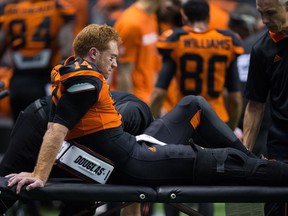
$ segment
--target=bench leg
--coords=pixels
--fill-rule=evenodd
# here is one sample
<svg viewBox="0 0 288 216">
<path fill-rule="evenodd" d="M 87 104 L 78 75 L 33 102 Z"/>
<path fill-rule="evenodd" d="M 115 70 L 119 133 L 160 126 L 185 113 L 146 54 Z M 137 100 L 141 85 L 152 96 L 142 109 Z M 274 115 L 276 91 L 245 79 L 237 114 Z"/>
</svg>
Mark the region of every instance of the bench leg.
<svg viewBox="0 0 288 216">
<path fill-rule="evenodd" d="M 184 204 L 180 203 L 167 203 L 182 212 L 189 215 L 190 216 L 204 216 L 198 212 L 190 207 Z"/>
</svg>

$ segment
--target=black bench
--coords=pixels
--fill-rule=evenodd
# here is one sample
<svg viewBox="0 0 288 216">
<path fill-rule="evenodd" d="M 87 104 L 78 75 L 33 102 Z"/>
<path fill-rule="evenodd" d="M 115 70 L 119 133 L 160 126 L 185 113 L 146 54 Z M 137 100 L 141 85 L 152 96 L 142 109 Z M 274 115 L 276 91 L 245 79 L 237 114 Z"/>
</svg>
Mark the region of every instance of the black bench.
<svg viewBox="0 0 288 216">
<path fill-rule="evenodd" d="M 9 188 L 7 186 L 7 179 L 0 177 L 0 199 L 6 199 L 33 200 L 48 200 L 71 201 L 95 201 L 100 206 L 109 202 L 120 202 L 124 204 L 116 208 L 120 209 L 135 202 L 148 204 L 151 203 L 168 203 L 183 212 L 189 215 L 200 215 L 200 214 L 183 203 L 219 202 L 228 203 L 255 203 L 271 201 L 274 202 L 284 202 L 288 201 L 288 187 L 276 186 L 173 186 L 166 186 L 152 187 L 139 185 L 139 186 L 124 185 L 96 184 L 88 184 L 75 179 L 50 179 L 44 187 L 29 191 L 28 191 L 23 188 L 18 196 L 15 192 L 15 187 Z M 109 215 L 109 212 L 101 214 L 104 215 Z M 110 213 L 115 211 L 113 209 Z"/>
</svg>

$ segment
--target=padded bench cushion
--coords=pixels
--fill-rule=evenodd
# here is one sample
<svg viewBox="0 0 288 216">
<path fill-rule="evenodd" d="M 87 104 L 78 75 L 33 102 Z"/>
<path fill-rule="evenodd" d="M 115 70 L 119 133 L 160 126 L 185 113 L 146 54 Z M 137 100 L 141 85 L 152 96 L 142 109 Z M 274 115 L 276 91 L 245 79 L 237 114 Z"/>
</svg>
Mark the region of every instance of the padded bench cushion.
<svg viewBox="0 0 288 216">
<path fill-rule="evenodd" d="M 162 186 L 157 188 L 157 192 L 158 200 L 165 203 L 178 203 L 201 202 L 224 202 L 228 203 L 239 202 L 251 202 L 283 201 L 288 201 L 288 187 L 284 187 L 280 186 L 279 187 L 273 186 Z"/>
<path fill-rule="evenodd" d="M 26 199 L 49 200 L 76 201 L 82 200 L 83 201 L 91 201 L 114 202 L 155 202 L 157 199 L 156 190 L 150 187 L 144 186 L 113 185 L 89 184 L 77 181 L 61 179 L 57 180 L 58 181 L 50 180 L 43 188 L 39 188 L 34 190 L 28 191 L 24 188 L 22 189 L 20 194 L 16 197 L 15 191 L 16 187 L 8 188 L 7 185 L 7 179 L 0 177 L 0 185 L 1 197 L 6 199 L 18 197 L 18 199 Z"/>
</svg>

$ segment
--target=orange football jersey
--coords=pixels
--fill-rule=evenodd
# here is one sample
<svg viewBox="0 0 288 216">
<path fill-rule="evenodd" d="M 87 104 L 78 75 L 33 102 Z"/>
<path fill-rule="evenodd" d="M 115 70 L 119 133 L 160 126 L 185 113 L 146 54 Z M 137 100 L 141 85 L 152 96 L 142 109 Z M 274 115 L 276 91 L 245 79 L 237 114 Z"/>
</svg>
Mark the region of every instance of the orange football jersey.
<svg viewBox="0 0 288 216">
<path fill-rule="evenodd" d="M 52 65 L 59 61 L 58 56 L 54 54 L 58 51 L 57 37 L 60 29 L 66 20 L 75 19 L 75 9 L 63 0 L 48 0 L 44 1 L 25 1 L 17 3 L 9 3 L 4 6 L 0 21 L 1 27 L 5 32 L 7 36 L 7 40 L 6 43 L 13 49 L 14 64 L 18 64 L 17 67 L 21 69 L 21 63 L 24 69 L 25 68 L 33 67 L 35 63 L 41 67 L 47 67 L 48 64 Z M 25 64 L 27 61 L 27 67 Z"/>
<path fill-rule="evenodd" d="M 73 129 L 69 131 L 65 139 L 68 140 L 72 139 L 106 129 L 118 127 L 122 125 L 121 119 L 121 115 L 116 111 L 115 104 L 110 94 L 109 86 L 107 85 L 107 81 L 102 74 L 98 72 L 98 68 L 94 65 L 81 58 L 76 59 L 72 56 L 65 60 L 64 65 L 59 65 L 55 66 L 51 73 L 51 81 L 52 85 L 51 89 L 52 93 L 52 100 L 55 105 L 58 101 L 66 90 L 63 84 L 69 80 L 77 78 L 81 84 L 81 77 L 89 76 L 91 80 L 92 79 L 96 79 L 103 83 L 100 92 L 96 92 L 99 93 L 98 100 L 84 115 L 79 122 L 75 125 Z M 64 68 L 63 72 L 60 70 Z"/>
<path fill-rule="evenodd" d="M 149 102 L 154 86 L 155 81 L 155 77 L 159 71 L 160 67 L 161 61 L 156 45 L 158 38 L 158 26 L 156 16 L 155 14 L 151 15 L 147 14 L 142 10 L 135 5 L 131 5 L 127 10 L 126 9 L 118 19 L 115 24 L 115 28 L 118 32 L 123 42 L 119 49 L 119 63 L 134 63 L 134 68 L 132 72 L 133 90 L 134 94 L 145 102 Z"/>
<path fill-rule="evenodd" d="M 230 31 L 212 30 L 205 32 L 198 33 L 193 31 L 190 27 L 185 26 L 182 28 L 177 28 L 164 32 L 161 36 L 158 43 L 159 52 L 163 55 L 168 55 L 175 62 L 176 66 L 175 76 L 176 76 L 182 96 L 187 95 L 201 95 L 208 101 L 222 120 L 226 122 L 230 119 L 225 108 L 224 97 L 223 92 L 227 75 L 228 68 L 230 67 L 233 60 L 240 54 L 244 52 L 240 39 L 235 34 Z"/>
</svg>

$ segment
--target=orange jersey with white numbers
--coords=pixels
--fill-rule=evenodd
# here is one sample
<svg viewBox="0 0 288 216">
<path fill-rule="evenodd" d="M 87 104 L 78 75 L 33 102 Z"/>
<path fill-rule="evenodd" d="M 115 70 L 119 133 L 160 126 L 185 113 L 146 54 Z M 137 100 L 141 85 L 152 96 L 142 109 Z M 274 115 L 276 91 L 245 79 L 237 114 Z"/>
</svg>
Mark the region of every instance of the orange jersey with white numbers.
<svg viewBox="0 0 288 216">
<path fill-rule="evenodd" d="M 158 38 L 158 26 L 156 16 L 155 14 L 151 15 L 146 13 L 140 9 L 134 4 L 124 11 L 118 19 L 115 24 L 115 28 L 118 32 L 123 42 L 119 49 L 119 63 L 133 63 L 134 67 L 132 73 L 133 90 L 133 94 L 134 94 L 145 102 L 149 102 L 154 86 L 155 81 L 155 77 L 159 71 L 160 67 L 161 61 L 156 45 Z"/>
<path fill-rule="evenodd" d="M 57 104 L 59 99 L 64 95 L 69 85 L 75 85 L 85 83 L 85 79 L 90 79 L 102 83 L 101 88 L 98 93 L 98 99 L 95 104 L 91 106 L 81 119 L 68 133 L 65 139 L 68 140 L 76 138 L 106 129 L 118 127 L 122 125 L 121 119 L 121 115 L 116 111 L 115 104 L 114 100 L 112 99 L 107 81 L 104 77 L 98 70 L 96 66 L 81 58 L 74 59 L 74 57 L 70 57 L 65 61 L 64 65 L 59 65 L 55 66 L 51 73 L 52 93 L 52 100 L 54 104 Z"/>
<path fill-rule="evenodd" d="M 27 68 L 32 67 L 36 64 L 43 67 L 47 57 L 48 59 L 48 63 L 53 65 L 61 59 L 54 59 L 59 56 L 55 55 L 58 50 L 58 43 L 57 39 L 60 29 L 65 22 L 75 18 L 75 10 L 63 0 L 45 0 L 43 1 L 25 1 L 17 3 L 13 3 L 7 4 L 3 7 L 0 21 L 1 27 L 5 32 L 7 40 L 6 43 L 13 51 L 15 64 L 19 62 L 19 66 L 21 69 L 21 63 L 25 69 L 25 62 L 28 62 Z M 36 61 L 37 59 L 41 59 L 41 61 Z M 29 63 L 30 59 L 32 63 Z"/>
<path fill-rule="evenodd" d="M 182 96 L 187 95 L 201 95 L 208 101 L 222 120 L 226 122 L 228 121 L 229 117 L 225 107 L 223 91 L 229 74 L 228 70 L 231 66 L 232 61 L 236 59 L 237 55 L 242 54 L 244 50 L 239 39 L 230 31 L 214 30 L 210 30 L 206 32 L 199 33 L 195 32 L 188 26 L 184 26 L 183 28 L 176 28 L 167 31 L 162 34 L 158 43 L 158 47 L 161 54 L 171 59 L 171 61 L 175 62 L 176 70 L 172 72 L 177 79 Z M 161 80 L 158 79 L 156 86 L 161 88 Z M 232 83 L 233 79 L 227 80 Z M 239 84 L 239 76 L 237 81 Z"/>
</svg>

